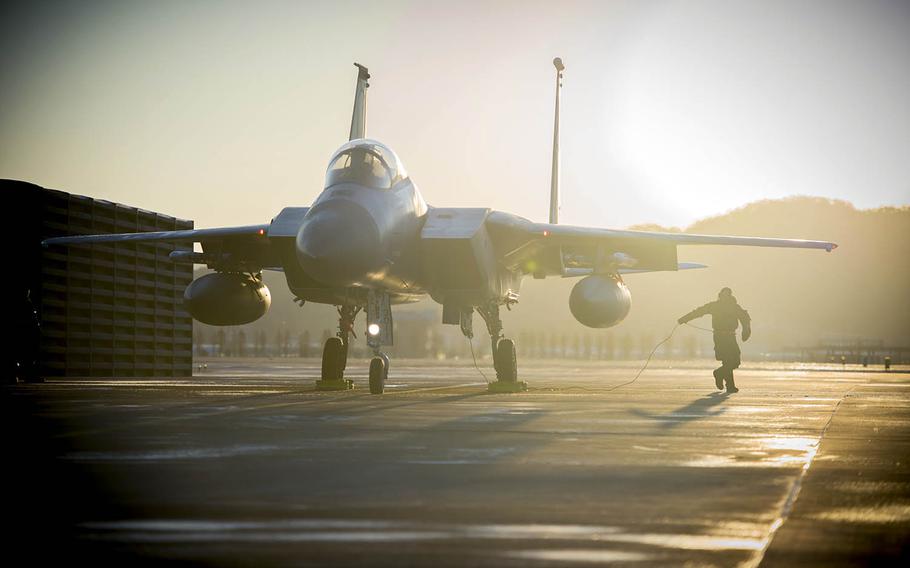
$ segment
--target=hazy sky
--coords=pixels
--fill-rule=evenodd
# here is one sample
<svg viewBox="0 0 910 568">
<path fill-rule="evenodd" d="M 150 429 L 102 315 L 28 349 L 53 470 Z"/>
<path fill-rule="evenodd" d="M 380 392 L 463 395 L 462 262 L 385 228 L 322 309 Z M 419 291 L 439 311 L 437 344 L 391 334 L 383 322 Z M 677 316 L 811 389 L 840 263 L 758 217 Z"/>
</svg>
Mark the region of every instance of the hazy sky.
<svg viewBox="0 0 910 568">
<path fill-rule="evenodd" d="M 3 3 L 0 15 L 0 175 L 195 219 L 198 227 L 268 222 L 283 206 L 310 204 L 320 191 L 329 154 L 347 139 L 357 61 L 371 68 L 368 134 L 394 147 L 431 205 L 491 206 L 543 221 L 547 214 L 555 55 L 567 63 L 562 120 L 563 223 L 620 227 L 643 222 L 680 225 L 760 199 L 805 194 L 847 199 L 862 207 L 910 203 L 910 2 L 834 1 L 743 2 L 690 0 L 678 2 L 215 2 L 211 1 Z"/>
</svg>

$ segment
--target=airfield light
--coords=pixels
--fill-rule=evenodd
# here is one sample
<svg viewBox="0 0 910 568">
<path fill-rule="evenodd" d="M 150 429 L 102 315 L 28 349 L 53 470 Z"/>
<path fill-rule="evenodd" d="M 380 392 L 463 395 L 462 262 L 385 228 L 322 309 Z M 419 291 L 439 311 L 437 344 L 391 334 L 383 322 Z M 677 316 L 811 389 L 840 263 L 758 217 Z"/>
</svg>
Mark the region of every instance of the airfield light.
<svg viewBox="0 0 910 568">
<path fill-rule="evenodd" d="M 265 230 L 263 229 L 259 229 L 258 234 L 261 236 L 265 234 Z"/>
<path fill-rule="evenodd" d="M 369 324 L 367 330 L 369 335 L 374 336 L 375 336 L 379 335 L 380 331 L 380 326 L 375 323 L 371 323 L 373 324 Z"/>
<path fill-rule="evenodd" d="M 546 237 L 548 237 L 550 235 L 550 231 L 548 230 L 544 230 L 543 232 L 543 236 Z"/>
</svg>

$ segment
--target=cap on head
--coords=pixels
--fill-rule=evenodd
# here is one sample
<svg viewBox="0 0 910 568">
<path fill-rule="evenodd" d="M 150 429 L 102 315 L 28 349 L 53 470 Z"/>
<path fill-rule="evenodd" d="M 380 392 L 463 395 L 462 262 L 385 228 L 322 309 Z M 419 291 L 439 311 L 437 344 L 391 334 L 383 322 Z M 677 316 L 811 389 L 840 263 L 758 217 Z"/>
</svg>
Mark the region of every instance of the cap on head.
<svg viewBox="0 0 910 568">
<path fill-rule="evenodd" d="M 720 290 L 720 291 L 718 295 L 718 298 L 725 298 L 732 297 L 732 291 L 729 287 L 725 287 Z"/>
</svg>

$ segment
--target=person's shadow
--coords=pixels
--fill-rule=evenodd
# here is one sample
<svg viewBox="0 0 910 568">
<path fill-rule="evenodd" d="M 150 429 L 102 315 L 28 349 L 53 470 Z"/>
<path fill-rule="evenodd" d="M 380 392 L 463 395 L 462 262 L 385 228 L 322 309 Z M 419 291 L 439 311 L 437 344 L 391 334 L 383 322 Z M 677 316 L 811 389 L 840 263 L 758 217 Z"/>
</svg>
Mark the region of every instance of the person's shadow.
<svg viewBox="0 0 910 568">
<path fill-rule="evenodd" d="M 639 409 L 631 409 L 629 413 L 656 421 L 661 429 L 669 429 L 674 428 L 684 423 L 696 420 L 718 416 L 726 411 L 725 407 L 714 408 L 724 402 L 730 396 L 725 392 L 715 392 L 691 402 L 666 414 L 655 414 Z"/>
</svg>

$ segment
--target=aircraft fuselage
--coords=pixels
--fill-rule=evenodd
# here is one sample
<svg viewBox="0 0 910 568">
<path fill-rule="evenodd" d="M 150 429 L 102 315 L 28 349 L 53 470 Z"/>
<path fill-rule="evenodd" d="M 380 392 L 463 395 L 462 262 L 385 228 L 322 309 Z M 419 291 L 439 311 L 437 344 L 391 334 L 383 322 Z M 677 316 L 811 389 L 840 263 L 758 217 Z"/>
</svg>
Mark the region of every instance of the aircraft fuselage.
<svg viewBox="0 0 910 568">
<path fill-rule="evenodd" d="M 358 140 L 343 146 L 331 160 L 325 188 L 305 214 L 295 241 L 296 262 L 308 278 L 295 284 L 290 273 L 288 280 L 294 292 L 303 299 L 323 303 L 350 303 L 370 288 L 387 291 L 396 303 L 414 301 L 428 293 L 422 279 L 419 255 L 420 235 L 429 208 L 415 185 L 403 172 L 403 167 L 392 165 L 392 174 L 360 176 L 347 172 L 333 177 L 332 166 L 345 152 L 359 152 Z M 381 147 L 388 162 L 398 162 L 391 150 L 373 141 L 363 141 L 363 147 Z"/>
</svg>

